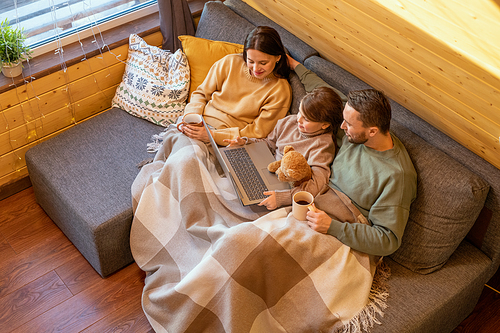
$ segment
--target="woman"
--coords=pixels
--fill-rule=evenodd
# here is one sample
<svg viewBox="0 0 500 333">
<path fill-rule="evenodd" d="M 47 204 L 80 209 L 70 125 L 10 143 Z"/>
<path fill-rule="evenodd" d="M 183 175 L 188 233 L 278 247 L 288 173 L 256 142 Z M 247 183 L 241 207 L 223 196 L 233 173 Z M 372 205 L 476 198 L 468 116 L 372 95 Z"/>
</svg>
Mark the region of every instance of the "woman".
<svg viewBox="0 0 500 333">
<path fill-rule="evenodd" d="M 278 33 L 272 27 L 259 26 L 249 33 L 245 41 L 243 54 L 235 54 L 227 55 L 212 66 L 203 83 L 192 93 L 190 102 L 186 107 L 184 113 L 195 113 L 202 114 L 207 124 L 213 129 L 212 134 L 216 142 L 221 145 L 228 145 L 224 140 L 239 137 L 263 138 L 267 136 L 279 120 L 287 114 L 291 101 L 291 88 L 287 80 L 290 72 L 284 47 Z M 191 138 L 208 142 L 208 136 L 204 127 L 188 126 L 183 126 L 183 133 Z"/>
</svg>

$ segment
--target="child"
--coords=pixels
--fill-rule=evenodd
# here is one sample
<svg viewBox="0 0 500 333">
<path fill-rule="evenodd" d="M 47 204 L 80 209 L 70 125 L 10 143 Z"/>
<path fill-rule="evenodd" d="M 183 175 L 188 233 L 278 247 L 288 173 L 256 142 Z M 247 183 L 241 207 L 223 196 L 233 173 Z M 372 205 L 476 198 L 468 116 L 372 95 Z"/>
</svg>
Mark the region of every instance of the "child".
<svg viewBox="0 0 500 333">
<path fill-rule="evenodd" d="M 278 121 L 272 132 L 265 139 L 245 138 L 226 139 L 230 146 L 243 145 L 248 142 L 265 141 L 275 156 L 276 160 L 281 160 L 285 146 L 290 145 L 305 157 L 312 170 L 312 179 L 292 189 L 264 192 L 268 197 L 258 205 L 265 206 L 269 211 L 282 206 L 291 205 L 293 193 L 304 190 L 312 193 L 315 197 L 329 180 L 330 174 L 330 167 L 336 151 L 336 146 L 334 142 L 335 136 L 343 120 L 342 111 L 342 100 L 334 90 L 328 87 L 319 87 L 308 93 L 301 101 L 298 114 L 288 116 Z"/>
</svg>

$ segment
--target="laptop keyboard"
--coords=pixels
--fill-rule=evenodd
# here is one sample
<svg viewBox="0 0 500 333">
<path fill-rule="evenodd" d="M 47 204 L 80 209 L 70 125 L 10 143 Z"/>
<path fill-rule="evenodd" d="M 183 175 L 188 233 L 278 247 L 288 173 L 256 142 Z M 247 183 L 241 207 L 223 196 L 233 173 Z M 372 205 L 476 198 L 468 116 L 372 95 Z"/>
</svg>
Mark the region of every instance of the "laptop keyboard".
<svg viewBox="0 0 500 333">
<path fill-rule="evenodd" d="M 236 149 L 224 150 L 224 152 L 235 172 L 247 195 L 250 200 L 263 199 L 267 196 L 262 193 L 268 189 L 252 161 L 245 148 L 238 148 Z"/>
</svg>

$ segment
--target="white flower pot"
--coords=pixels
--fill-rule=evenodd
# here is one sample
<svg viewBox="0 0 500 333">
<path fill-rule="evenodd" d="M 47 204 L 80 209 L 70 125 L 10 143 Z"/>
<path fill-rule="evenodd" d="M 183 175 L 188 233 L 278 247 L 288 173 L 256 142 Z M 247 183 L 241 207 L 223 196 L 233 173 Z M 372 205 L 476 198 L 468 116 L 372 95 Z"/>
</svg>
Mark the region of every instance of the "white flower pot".
<svg viewBox="0 0 500 333">
<path fill-rule="evenodd" d="M 4 63 L 2 67 L 2 73 L 7 77 L 16 77 L 22 74 L 22 69 L 23 69 L 21 60 L 17 64 L 9 65 Z"/>
</svg>

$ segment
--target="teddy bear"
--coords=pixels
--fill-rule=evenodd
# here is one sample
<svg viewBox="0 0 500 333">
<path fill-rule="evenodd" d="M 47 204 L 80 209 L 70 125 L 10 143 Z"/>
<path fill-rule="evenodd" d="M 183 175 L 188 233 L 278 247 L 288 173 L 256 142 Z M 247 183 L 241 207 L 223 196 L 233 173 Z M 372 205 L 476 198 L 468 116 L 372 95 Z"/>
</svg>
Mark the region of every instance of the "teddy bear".
<svg viewBox="0 0 500 333">
<path fill-rule="evenodd" d="M 281 160 L 272 162 L 268 166 L 268 170 L 273 173 L 277 175 L 279 180 L 282 181 L 292 182 L 294 187 L 299 185 L 304 182 L 312 178 L 312 173 L 311 169 L 303 155 L 296 151 L 295 152 L 294 148 L 288 145 L 284 147 L 284 154 Z"/>
</svg>

